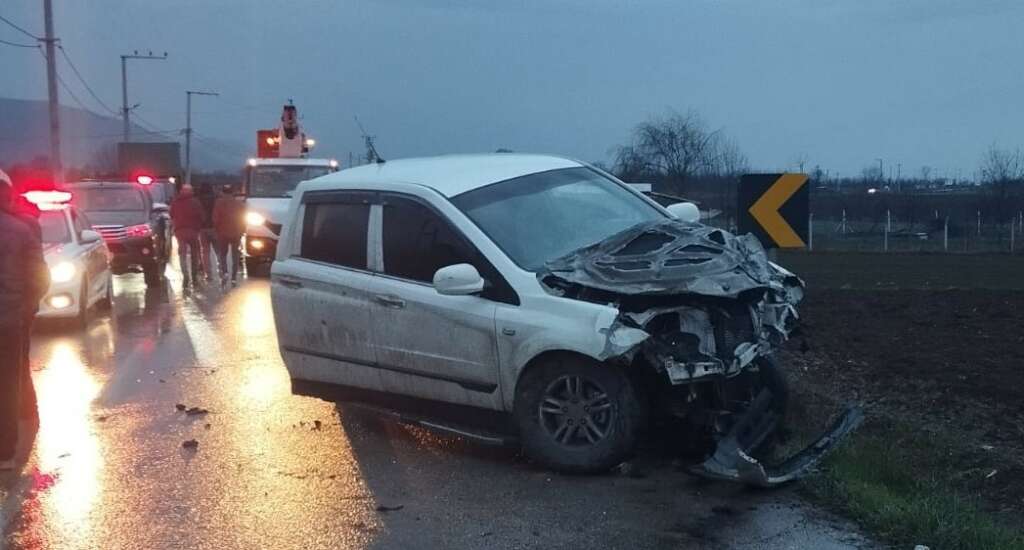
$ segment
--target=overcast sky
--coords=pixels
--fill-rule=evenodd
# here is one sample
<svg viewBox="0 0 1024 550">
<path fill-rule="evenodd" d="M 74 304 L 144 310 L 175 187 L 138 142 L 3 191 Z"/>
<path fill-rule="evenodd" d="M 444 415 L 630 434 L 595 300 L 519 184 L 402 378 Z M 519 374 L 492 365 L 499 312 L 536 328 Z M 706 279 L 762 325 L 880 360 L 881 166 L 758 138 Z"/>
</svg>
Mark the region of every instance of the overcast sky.
<svg viewBox="0 0 1024 550">
<path fill-rule="evenodd" d="M 972 0 L 678 0 L 635 2 L 604 0 L 495 1 L 491 0 L 55 0 L 56 31 L 72 59 L 102 99 L 116 110 L 121 106 L 119 55 L 136 49 L 170 53 L 167 61 L 130 61 L 129 98 L 143 118 L 163 130 L 184 127 L 185 89 L 216 90 L 222 97 L 196 99 L 193 124 L 201 135 L 233 140 L 250 149 L 256 128 L 275 125 L 283 100 L 293 97 L 320 153 L 344 158 L 363 147 L 352 115 L 358 115 L 385 158 L 498 149 L 556 153 L 588 160 L 608 160 L 615 146 L 628 140 L 632 126 L 653 114 L 693 108 L 736 140 L 756 168 L 785 169 L 801 157 L 834 173 L 853 175 L 883 156 L 888 164 L 902 163 L 904 174 L 918 174 L 922 165 L 932 166 L 936 175 L 973 174 L 984 150 L 994 142 L 1007 147 L 1024 146 L 1024 38 L 1024 2 Z M 32 51 L 0 46 L 0 97 L 45 98 L 45 73 L 41 57 Z M 3 0 L 0 13 L 34 32 L 42 33 L 42 0 Z M 91 109 L 102 112 L 63 65 L 64 78 Z M 0 23 L 0 39 L 20 41 L 25 37 Z"/>
</svg>

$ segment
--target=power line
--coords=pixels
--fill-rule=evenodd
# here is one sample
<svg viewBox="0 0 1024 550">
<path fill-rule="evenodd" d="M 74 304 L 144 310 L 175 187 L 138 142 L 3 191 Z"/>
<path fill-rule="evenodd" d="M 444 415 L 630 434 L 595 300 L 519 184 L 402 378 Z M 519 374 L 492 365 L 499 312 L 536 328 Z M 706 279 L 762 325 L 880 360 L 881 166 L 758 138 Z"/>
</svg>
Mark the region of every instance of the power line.
<svg viewBox="0 0 1024 550">
<path fill-rule="evenodd" d="M 57 81 L 68 95 L 84 110 L 88 112 L 92 112 L 77 96 L 60 76 L 59 73 L 56 73 Z M 41 48 L 38 51 L 43 58 L 46 59 L 48 58 Z"/>
<path fill-rule="evenodd" d="M 8 19 L 0 15 L 0 21 L 7 23 L 10 26 L 24 34 L 30 38 L 34 40 L 42 40 L 41 38 L 29 32 L 23 28 L 14 23 Z"/>
<path fill-rule="evenodd" d="M 117 117 L 118 113 L 109 107 L 94 91 L 83 77 L 62 46 L 58 45 L 58 48 L 67 63 L 83 86 L 97 103 L 109 113 Z"/>
<path fill-rule="evenodd" d="M 14 47 L 27 48 L 39 48 L 38 44 L 34 45 L 21 44 L 0 39 L 0 44 L 2 44 Z"/>
<path fill-rule="evenodd" d="M 112 137 L 121 137 L 123 134 L 119 133 L 85 135 L 65 136 L 61 137 L 66 140 L 81 140 Z M 48 135 L 38 135 L 34 136 L 0 137 L 0 141 L 22 141 L 46 139 Z M 145 135 L 151 134 L 170 135 L 180 134 L 182 129 L 171 129 L 169 130 L 158 130 L 142 132 L 137 133 Z"/>
</svg>

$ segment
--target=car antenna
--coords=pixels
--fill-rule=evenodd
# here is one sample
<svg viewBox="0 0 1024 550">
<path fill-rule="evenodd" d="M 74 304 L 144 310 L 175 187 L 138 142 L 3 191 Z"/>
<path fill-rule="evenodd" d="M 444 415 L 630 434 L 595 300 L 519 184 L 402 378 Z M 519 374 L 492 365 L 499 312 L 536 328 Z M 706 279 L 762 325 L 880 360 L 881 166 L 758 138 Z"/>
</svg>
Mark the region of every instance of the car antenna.
<svg viewBox="0 0 1024 550">
<path fill-rule="evenodd" d="M 361 132 L 367 151 L 367 161 L 382 164 L 386 162 L 378 153 L 374 145 L 374 141 L 375 136 L 368 135 L 363 126 L 356 115 L 353 116 Z"/>
</svg>

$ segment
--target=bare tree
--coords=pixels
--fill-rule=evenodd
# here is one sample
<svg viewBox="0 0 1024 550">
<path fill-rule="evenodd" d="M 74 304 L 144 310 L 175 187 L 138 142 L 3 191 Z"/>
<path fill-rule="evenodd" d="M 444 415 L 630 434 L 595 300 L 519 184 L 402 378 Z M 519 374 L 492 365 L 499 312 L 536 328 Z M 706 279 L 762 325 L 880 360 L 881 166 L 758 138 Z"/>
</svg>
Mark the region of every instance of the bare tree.
<svg viewBox="0 0 1024 550">
<path fill-rule="evenodd" d="M 640 173 L 659 176 L 675 191 L 680 191 L 692 175 L 707 171 L 714 158 L 714 149 L 719 132 L 709 130 L 700 115 L 693 109 L 684 114 L 673 112 L 640 124 L 635 128 L 633 143 L 618 149 L 616 157 L 616 172 L 622 175 Z"/>
<path fill-rule="evenodd" d="M 991 208 L 997 220 L 1004 221 L 1009 214 L 1009 203 L 1012 196 L 1024 188 L 1024 153 L 1019 149 L 1013 150 L 1001 149 L 994 143 L 986 152 L 982 159 L 979 170 L 982 182 L 990 186 L 992 199 Z"/>
<path fill-rule="evenodd" d="M 745 154 L 741 151 L 737 143 L 733 140 L 724 136 L 721 132 L 716 132 L 708 149 L 704 169 L 708 175 L 721 177 L 734 178 L 749 170 L 749 161 Z"/>
<path fill-rule="evenodd" d="M 920 170 L 920 176 L 923 181 L 927 183 L 931 181 L 932 167 L 927 165 L 923 165 Z"/>
</svg>

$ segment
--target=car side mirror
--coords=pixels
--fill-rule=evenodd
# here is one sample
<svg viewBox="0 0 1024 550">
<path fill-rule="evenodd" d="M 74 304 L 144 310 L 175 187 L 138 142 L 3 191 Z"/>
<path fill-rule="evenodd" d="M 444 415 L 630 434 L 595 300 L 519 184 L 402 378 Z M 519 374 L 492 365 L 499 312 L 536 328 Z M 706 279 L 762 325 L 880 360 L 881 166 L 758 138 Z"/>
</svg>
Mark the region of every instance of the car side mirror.
<svg viewBox="0 0 1024 550">
<path fill-rule="evenodd" d="M 436 272 L 433 279 L 433 286 L 440 295 L 470 295 L 480 293 L 486 283 L 475 267 L 469 264 L 464 263 L 443 267 Z"/>
<path fill-rule="evenodd" d="M 97 232 L 93 230 L 83 230 L 80 235 L 80 241 L 84 244 L 89 244 L 97 242 L 102 239 L 101 235 Z"/>
<path fill-rule="evenodd" d="M 156 202 L 152 204 L 152 213 L 165 213 L 169 211 L 169 206 L 165 203 Z"/>
<path fill-rule="evenodd" d="M 695 204 L 687 202 L 679 202 L 668 206 L 667 209 L 672 216 L 681 221 L 694 223 L 700 221 L 700 212 L 698 208 Z"/>
</svg>

